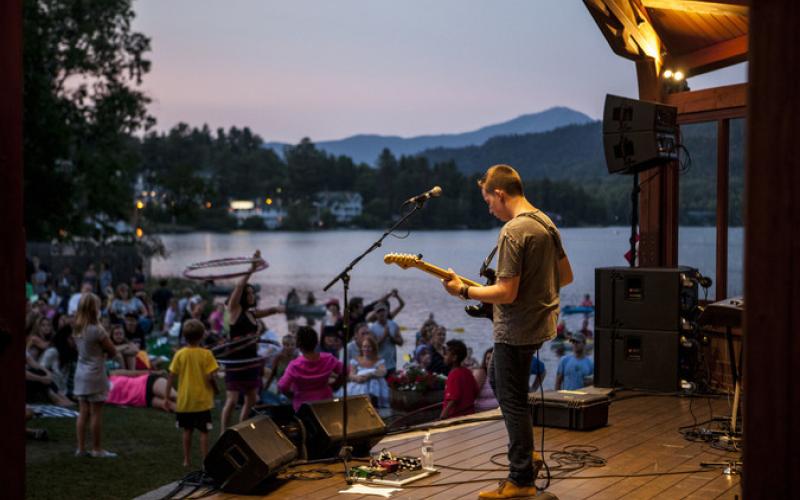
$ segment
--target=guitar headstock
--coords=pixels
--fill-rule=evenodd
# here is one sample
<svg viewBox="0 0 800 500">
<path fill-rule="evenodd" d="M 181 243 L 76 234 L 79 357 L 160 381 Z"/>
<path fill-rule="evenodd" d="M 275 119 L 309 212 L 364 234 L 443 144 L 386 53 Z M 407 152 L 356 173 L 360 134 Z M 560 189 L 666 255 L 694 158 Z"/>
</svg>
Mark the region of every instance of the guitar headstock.
<svg viewBox="0 0 800 500">
<path fill-rule="evenodd" d="M 402 253 L 389 253 L 384 256 L 384 260 L 385 264 L 396 264 L 402 268 L 407 269 L 410 267 L 419 267 L 423 261 L 420 256 L 412 254 Z"/>
</svg>

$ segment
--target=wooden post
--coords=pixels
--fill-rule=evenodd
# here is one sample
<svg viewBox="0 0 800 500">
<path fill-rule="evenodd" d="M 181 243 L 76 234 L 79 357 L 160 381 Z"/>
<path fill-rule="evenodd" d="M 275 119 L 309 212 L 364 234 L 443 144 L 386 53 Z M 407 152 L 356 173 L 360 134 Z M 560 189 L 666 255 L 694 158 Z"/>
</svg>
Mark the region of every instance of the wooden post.
<svg viewBox="0 0 800 500">
<path fill-rule="evenodd" d="M 22 151 L 22 102 L 23 98 L 22 41 L 22 0 L 8 0 L 0 3 L 0 243 L 0 348 L 0 361 L 4 374 L 0 379 L 0 393 L 3 399 L 3 409 L 0 413 L 0 427 L 3 431 L 3 444 L 0 453 L 0 483 L 4 498 L 23 499 L 25 494 L 25 413 L 24 321 L 25 307 L 25 242 L 23 224 L 22 182 L 23 174 Z"/>
<path fill-rule="evenodd" d="M 800 4 L 794 0 L 762 0 L 751 2 L 749 19 L 750 49 L 746 166 L 745 297 L 744 334 L 744 458 L 743 497 L 749 499 L 800 498 L 800 485 L 797 481 L 800 462 L 797 446 L 800 441 L 800 390 L 796 381 L 800 347 L 798 324 L 800 317 L 800 197 L 800 87 L 798 81 L 800 62 Z"/>
<path fill-rule="evenodd" d="M 715 300 L 719 301 L 727 297 L 728 240 L 728 232 L 729 222 L 728 218 L 729 206 L 729 154 L 730 134 L 729 119 L 718 120 L 717 135 L 717 181 L 716 234 L 716 277 Z"/>
<path fill-rule="evenodd" d="M 673 164 L 647 170 L 640 175 L 640 206 L 639 229 L 640 234 L 639 253 L 639 265 L 645 267 L 670 266 L 677 265 L 677 247 L 678 213 L 677 209 L 678 193 L 678 185 L 677 170 Z M 637 76 L 640 99 L 659 102 L 663 102 L 665 96 L 662 82 L 653 59 L 636 61 Z"/>
</svg>

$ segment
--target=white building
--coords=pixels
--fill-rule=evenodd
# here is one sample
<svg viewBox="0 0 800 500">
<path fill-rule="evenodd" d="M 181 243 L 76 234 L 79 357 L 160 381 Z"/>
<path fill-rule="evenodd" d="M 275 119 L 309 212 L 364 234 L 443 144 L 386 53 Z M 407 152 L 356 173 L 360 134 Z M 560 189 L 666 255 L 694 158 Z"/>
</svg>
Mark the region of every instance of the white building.
<svg viewBox="0 0 800 500">
<path fill-rule="evenodd" d="M 323 191 L 316 194 L 317 203 L 315 204 L 320 212 L 327 210 L 335 217 L 338 223 L 347 223 L 358 217 L 362 214 L 363 206 L 363 201 L 361 193 L 345 191 Z"/>
<path fill-rule="evenodd" d="M 234 200 L 230 202 L 229 210 L 236 218 L 240 224 L 245 220 L 252 217 L 259 217 L 263 219 L 265 227 L 269 229 L 276 229 L 280 227 L 287 214 L 282 208 L 272 205 L 263 208 L 258 204 L 251 200 Z"/>
</svg>

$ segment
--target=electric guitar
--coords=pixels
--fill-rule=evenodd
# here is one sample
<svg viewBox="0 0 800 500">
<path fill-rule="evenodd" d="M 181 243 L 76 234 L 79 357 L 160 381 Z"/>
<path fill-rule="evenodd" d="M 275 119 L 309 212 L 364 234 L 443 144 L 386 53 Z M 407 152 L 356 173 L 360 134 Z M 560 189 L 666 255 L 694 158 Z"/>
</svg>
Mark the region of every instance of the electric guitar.
<svg viewBox="0 0 800 500">
<path fill-rule="evenodd" d="M 384 256 L 384 261 L 386 265 L 395 264 L 403 269 L 416 268 L 439 278 L 445 279 L 449 279 L 450 275 L 447 270 L 429 263 L 423 260 L 421 255 L 406 254 L 400 253 L 389 253 Z M 465 306 L 465 312 L 472 317 L 478 317 L 492 319 L 493 311 L 492 304 L 484 303 L 480 305 Z M 482 285 L 474 281 L 458 275 L 462 282 L 472 287 L 481 287 Z M 488 280 L 487 285 L 494 284 L 494 272 L 487 276 Z"/>
</svg>

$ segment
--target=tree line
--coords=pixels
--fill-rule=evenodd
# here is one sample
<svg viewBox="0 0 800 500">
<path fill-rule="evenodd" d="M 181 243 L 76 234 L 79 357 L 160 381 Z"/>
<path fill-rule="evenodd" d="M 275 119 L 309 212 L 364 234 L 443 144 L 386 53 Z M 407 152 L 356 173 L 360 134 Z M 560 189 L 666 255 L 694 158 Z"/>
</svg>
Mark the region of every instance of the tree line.
<svg viewBox="0 0 800 500">
<path fill-rule="evenodd" d="M 351 223 L 354 227 L 384 227 L 401 215 L 402 201 L 440 184 L 444 193 L 409 222 L 415 228 L 486 228 L 494 224 L 476 186 L 480 172 L 492 163 L 510 162 L 522 170 L 526 192 L 535 204 L 555 217 L 562 226 L 626 224 L 630 215 L 628 178 L 600 175 L 584 170 L 600 161 L 597 139 L 589 126 L 568 127 L 547 133 L 504 137 L 488 141 L 485 148 L 469 149 L 455 160 L 446 151 L 414 156 L 397 156 L 387 149 L 381 153 L 374 167 L 322 151 L 309 138 L 285 149 L 282 156 L 265 147 L 262 139 L 246 127 L 215 130 L 182 124 L 160 133 L 153 130 L 155 119 L 147 112 L 150 99 L 139 87 L 149 68 L 150 38 L 131 29 L 134 14 L 130 0 L 107 2 L 72 2 L 65 0 L 30 0 L 23 3 L 24 31 L 24 99 L 25 225 L 29 240 L 67 239 L 78 236 L 103 241 L 119 236 L 121 220 L 148 231 L 178 228 L 229 230 L 236 224 L 227 207 L 231 198 L 273 200 L 287 210 L 286 229 L 310 229 L 315 219 L 314 196 L 322 190 L 359 192 L 363 199 L 363 215 Z M 681 206 L 681 222 L 710 211 L 707 176 L 687 183 Z M 549 159 L 553 167 L 528 172 L 530 158 Z M 336 226 L 330 213 L 320 215 L 325 227 Z M 732 190 L 741 193 L 740 177 L 732 176 Z M 147 186 L 147 197 L 136 188 L 138 178 Z M 467 158 L 478 155 L 480 162 L 466 168 Z M 732 212 L 740 212 L 740 197 L 732 200 Z M 588 160 L 574 155 L 580 150 L 589 151 Z M 246 221 L 249 227 L 258 228 L 261 221 Z"/>
<path fill-rule="evenodd" d="M 408 223 L 414 228 L 489 228 L 494 223 L 476 185 L 480 174 L 464 175 L 453 161 L 430 163 L 427 158 L 419 156 L 396 156 L 386 148 L 373 167 L 363 163 L 357 164 L 350 157 L 332 155 L 318 148 L 308 137 L 295 145 L 286 147 L 282 156 L 263 146 L 262 140 L 247 128 L 211 131 L 207 126 L 192 128 L 185 124 L 179 124 L 167 133 L 149 133 L 138 144 L 142 176 L 159 194 L 144 210 L 145 219 L 160 223 L 170 222 L 205 229 L 229 229 L 237 226 L 227 210 L 230 199 L 272 200 L 288 211 L 286 227 L 290 229 L 309 229 L 315 226 L 314 196 L 321 191 L 346 191 L 360 193 L 363 201 L 363 214 L 347 225 L 368 228 L 385 226 L 400 216 L 404 200 L 438 185 L 444 189 L 441 198 L 433 200 Z M 595 225 L 611 221 L 601 199 L 575 182 L 532 179 L 526 182 L 526 190 L 546 211 L 556 214 L 565 225 Z M 337 225 L 332 217 L 323 218 L 326 228 Z"/>
</svg>

